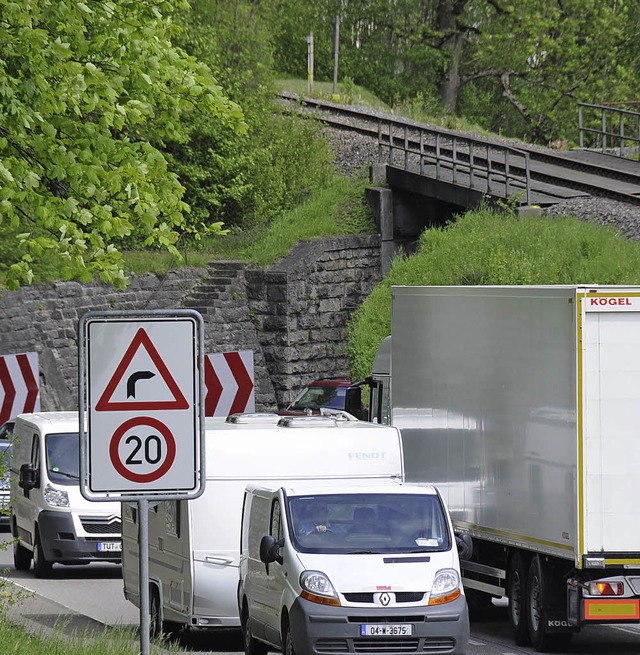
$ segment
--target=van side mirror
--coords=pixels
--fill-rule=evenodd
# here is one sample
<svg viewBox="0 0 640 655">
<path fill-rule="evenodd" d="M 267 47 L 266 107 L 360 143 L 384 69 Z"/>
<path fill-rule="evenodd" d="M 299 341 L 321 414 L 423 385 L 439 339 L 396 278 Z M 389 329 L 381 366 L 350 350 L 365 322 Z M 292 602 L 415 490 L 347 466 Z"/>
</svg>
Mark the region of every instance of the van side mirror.
<svg viewBox="0 0 640 655">
<path fill-rule="evenodd" d="M 458 552 L 459 558 L 464 561 L 470 559 L 473 553 L 473 544 L 471 536 L 467 533 L 461 533 L 455 535 L 456 544 Z"/>
<path fill-rule="evenodd" d="M 272 562 L 283 563 L 283 559 L 279 551 L 280 548 L 283 544 L 283 540 L 277 540 L 271 535 L 264 535 L 261 540 L 260 545 L 260 552 L 259 550 L 260 559 L 263 563 L 268 564 Z"/>
<path fill-rule="evenodd" d="M 30 463 L 26 463 L 21 465 L 19 473 L 19 487 L 25 490 L 29 490 L 39 486 L 39 477 L 38 470 Z"/>
</svg>

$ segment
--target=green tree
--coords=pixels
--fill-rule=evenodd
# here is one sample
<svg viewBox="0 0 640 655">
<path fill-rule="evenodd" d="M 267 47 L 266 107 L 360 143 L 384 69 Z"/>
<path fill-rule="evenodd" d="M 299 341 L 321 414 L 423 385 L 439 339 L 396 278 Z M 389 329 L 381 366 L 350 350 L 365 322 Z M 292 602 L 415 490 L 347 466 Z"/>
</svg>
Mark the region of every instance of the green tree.
<svg viewBox="0 0 640 655">
<path fill-rule="evenodd" d="M 120 288 L 127 285 L 118 245 L 131 241 L 165 249 L 180 257 L 175 245 L 189 209 L 182 198 L 184 189 L 155 143 L 187 141 L 189 135 L 182 118 L 191 112 L 205 113 L 209 119 L 239 131 L 245 129 L 241 107 L 227 98 L 209 69 L 172 44 L 174 9 L 188 6 L 183 1 L 137 0 L 62 2 L 55 0 L 0 0 L 0 228 L 5 236 L 15 234 L 17 259 L 7 270 L 7 286 L 12 289 L 33 280 L 32 262 L 47 250 L 58 254 L 65 262 L 65 277 L 88 281 L 96 275 Z"/>
<path fill-rule="evenodd" d="M 319 136 L 317 124 L 280 113 L 274 103 L 273 62 L 268 32 L 272 7 L 246 0 L 208 2 L 200 0 L 193 3 L 191 10 L 180 15 L 181 30 L 175 40 L 184 50 L 210 66 L 230 96 L 242 104 L 248 128 L 247 134 L 235 134 L 226 126 L 211 121 L 201 114 L 188 117 L 191 137 L 186 142 L 165 141 L 163 148 L 172 170 L 177 171 L 186 190 L 184 198 L 193 210 L 187 220 L 197 234 L 203 227 L 221 221 L 228 227 L 251 229 L 268 224 L 274 217 L 305 199 L 315 189 L 326 183 L 331 170 L 327 145 Z"/>
<path fill-rule="evenodd" d="M 282 9 L 273 32 L 276 61 L 283 72 L 298 71 L 303 60 L 304 34 L 314 32 L 316 72 L 329 80 L 331 15 L 341 14 L 340 74 L 378 94 L 389 105 L 418 98 L 431 114 L 441 111 L 459 114 L 493 131 L 543 142 L 562 136 L 572 138 L 577 134 L 576 105 L 579 101 L 592 103 L 634 99 L 640 90 L 637 75 L 638 54 L 637 33 L 640 26 L 640 6 L 630 0 L 340 0 L 317 0 L 312 7 L 297 0 L 278 0 Z"/>
</svg>

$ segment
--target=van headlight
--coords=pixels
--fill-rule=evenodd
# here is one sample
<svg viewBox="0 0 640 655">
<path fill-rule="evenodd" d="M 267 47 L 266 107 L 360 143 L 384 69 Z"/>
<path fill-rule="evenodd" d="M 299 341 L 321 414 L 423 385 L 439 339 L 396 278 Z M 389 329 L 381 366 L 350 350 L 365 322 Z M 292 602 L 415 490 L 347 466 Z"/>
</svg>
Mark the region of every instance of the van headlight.
<svg viewBox="0 0 640 655">
<path fill-rule="evenodd" d="M 429 600 L 429 605 L 438 605 L 448 603 L 454 601 L 461 595 L 460 584 L 460 577 L 458 572 L 454 569 L 442 569 L 436 573 L 433 584 Z"/>
<path fill-rule="evenodd" d="M 310 570 L 308 571 L 303 571 L 300 577 L 300 584 L 302 589 L 301 596 L 309 601 L 320 604 L 334 606 L 340 606 L 341 604 L 337 594 L 332 584 L 329 579 L 323 572 Z"/>
<path fill-rule="evenodd" d="M 69 499 L 67 491 L 58 490 L 47 483 L 44 490 L 44 499 L 47 504 L 57 507 L 69 507 Z"/>
</svg>

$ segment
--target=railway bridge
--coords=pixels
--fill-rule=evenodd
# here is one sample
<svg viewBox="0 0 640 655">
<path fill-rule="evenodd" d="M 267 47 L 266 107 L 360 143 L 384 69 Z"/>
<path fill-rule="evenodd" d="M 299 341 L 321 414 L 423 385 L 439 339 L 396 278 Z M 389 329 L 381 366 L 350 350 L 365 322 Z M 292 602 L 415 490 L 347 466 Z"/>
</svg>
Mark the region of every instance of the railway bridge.
<svg viewBox="0 0 640 655">
<path fill-rule="evenodd" d="M 511 140 L 484 137 L 434 126 L 371 111 L 318 100 L 305 99 L 296 109 L 340 130 L 357 132 L 377 141 L 377 162 L 370 165 L 371 186 L 367 189 L 367 197 L 379 224 L 382 240 L 382 265 L 384 274 L 397 251 L 411 252 L 421 231 L 428 227 L 444 226 L 460 213 L 483 205 L 512 207 L 520 216 L 534 216 L 550 206 L 572 198 L 595 196 L 640 205 L 640 163 L 637 158 L 640 144 L 640 113 L 607 106 L 580 104 L 579 109 L 580 148 L 573 150 L 554 150 Z"/>
</svg>

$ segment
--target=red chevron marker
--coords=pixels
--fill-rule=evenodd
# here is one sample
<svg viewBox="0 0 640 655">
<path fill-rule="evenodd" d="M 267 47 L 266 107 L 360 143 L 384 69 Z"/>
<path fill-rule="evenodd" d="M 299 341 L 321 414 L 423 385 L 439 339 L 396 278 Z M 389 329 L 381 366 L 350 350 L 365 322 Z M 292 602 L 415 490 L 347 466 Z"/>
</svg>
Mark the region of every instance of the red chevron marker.
<svg viewBox="0 0 640 655">
<path fill-rule="evenodd" d="M 255 411 L 253 351 L 234 351 L 232 352 L 211 354 L 205 356 L 205 385 L 206 389 L 205 404 L 205 416 L 226 417 L 234 413 L 251 412 Z"/>
<path fill-rule="evenodd" d="M 8 355 L 0 356 L 0 424 L 13 419 L 20 413 L 38 411 L 39 407 L 38 362 L 38 354 L 34 352 L 14 355 Z"/>
</svg>

